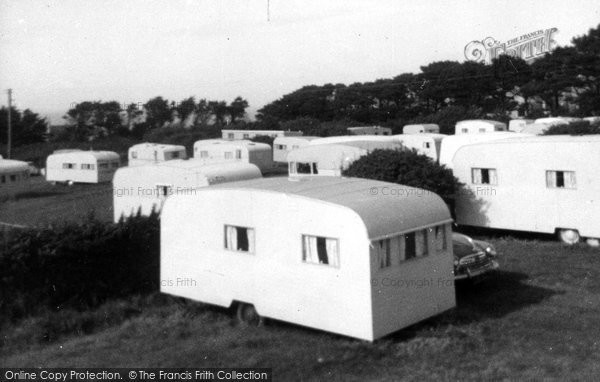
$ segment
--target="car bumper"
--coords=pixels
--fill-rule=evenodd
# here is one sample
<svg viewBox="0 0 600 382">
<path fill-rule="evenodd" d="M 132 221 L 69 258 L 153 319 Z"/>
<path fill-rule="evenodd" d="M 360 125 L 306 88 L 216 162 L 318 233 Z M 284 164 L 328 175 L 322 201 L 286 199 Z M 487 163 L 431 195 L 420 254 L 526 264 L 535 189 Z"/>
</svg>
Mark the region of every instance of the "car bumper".
<svg viewBox="0 0 600 382">
<path fill-rule="evenodd" d="M 455 280 L 469 279 L 478 277 L 484 274 L 499 268 L 499 262 L 493 260 L 488 263 L 482 266 L 475 268 L 464 268 L 457 272 L 455 272 Z"/>
</svg>

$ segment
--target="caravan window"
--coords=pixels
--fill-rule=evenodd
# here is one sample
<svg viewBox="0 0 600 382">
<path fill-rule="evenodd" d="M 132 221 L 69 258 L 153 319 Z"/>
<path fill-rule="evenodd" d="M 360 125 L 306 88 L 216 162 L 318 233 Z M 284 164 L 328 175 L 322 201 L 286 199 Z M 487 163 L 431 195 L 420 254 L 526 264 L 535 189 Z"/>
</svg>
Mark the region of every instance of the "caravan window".
<svg viewBox="0 0 600 382">
<path fill-rule="evenodd" d="M 3 174 L 0 178 L 0 183 L 6 183 L 6 176 L 4 175 Z"/>
<path fill-rule="evenodd" d="M 81 169 L 84 170 L 93 170 L 95 169 L 95 165 L 93 164 L 81 164 Z"/>
<path fill-rule="evenodd" d="M 231 152 L 224 152 L 224 159 L 232 159 L 233 157 L 233 153 Z"/>
<path fill-rule="evenodd" d="M 389 239 L 385 239 L 379 240 L 373 243 L 377 255 L 378 263 L 380 269 L 386 268 L 392 265 L 391 260 L 391 255 L 392 239 L 388 238 Z"/>
<path fill-rule="evenodd" d="M 274 146 L 276 146 L 276 149 L 281 150 L 285 150 L 286 148 L 286 146 L 284 145 L 279 144 Z"/>
<path fill-rule="evenodd" d="M 10 180 L 14 182 L 15 180 L 16 182 L 17 178 L 15 174 L 11 174 L 13 175 L 10 175 Z"/>
<path fill-rule="evenodd" d="M 254 253 L 254 244 L 255 238 L 254 229 L 250 228 L 230 225 L 225 225 L 224 230 L 224 243 L 225 249 L 243 252 Z"/>
<path fill-rule="evenodd" d="M 298 162 L 296 165 L 296 172 L 299 174 L 309 174 L 307 175 L 314 174 L 318 174 L 317 162 Z"/>
<path fill-rule="evenodd" d="M 447 249 L 446 232 L 446 226 L 444 225 L 439 225 L 434 228 L 435 234 L 435 239 L 436 253 L 438 254 L 442 253 Z"/>
<path fill-rule="evenodd" d="M 430 147 L 430 142 L 424 142 L 423 145 L 423 147 L 429 149 Z"/>
<path fill-rule="evenodd" d="M 118 168 L 119 166 L 119 162 L 113 162 L 111 163 L 112 167 L 113 168 Z"/>
<path fill-rule="evenodd" d="M 100 163 L 98 164 L 98 168 L 103 169 L 107 169 L 109 166 L 109 164 L 105 162 Z"/>
<path fill-rule="evenodd" d="M 576 177 L 574 171 L 546 171 L 546 180 L 547 188 L 561 188 L 576 189 Z"/>
<path fill-rule="evenodd" d="M 497 185 L 497 176 L 496 169 L 478 168 L 472 168 L 472 184 L 482 184 Z"/>
<path fill-rule="evenodd" d="M 237 149 L 236 152 L 236 159 L 241 159 L 242 157 L 242 151 L 239 149 Z"/>
<path fill-rule="evenodd" d="M 461 131 L 463 133 L 468 133 L 468 128 L 462 128 Z"/>
<path fill-rule="evenodd" d="M 179 158 L 179 154 L 181 154 L 177 151 L 171 153 L 171 157 L 172 159 L 176 159 Z"/>
<path fill-rule="evenodd" d="M 479 128 L 479 133 L 485 133 L 486 131 L 486 129 L 484 128 Z"/>
<path fill-rule="evenodd" d="M 249 139 L 249 134 L 243 134 L 243 139 Z"/>
<path fill-rule="evenodd" d="M 208 151 L 200 151 L 200 158 L 208 158 Z"/>
<path fill-rule="evenodd" d="M 229 139 L 233 140 L 234 138 L 234 134 L 232 133 L 228 133 L 228 139 Z"/>
<path fill-rule="evenodd" d="M 338 239 L 307 235 L 302 235 L 302 261 L 306 263 L 329 265 L 335 267 L 339 267 L 339 246 Z"/>
<path fill-rule="evenodd" d="M 74 169 L 76 168 L 76 164 L 74 163 L 63 163 L 63 169 Z"/>
<path fill-rule="evenodd" d="M 157 185 L 157 196 L 162 199 L 163 199 L 172 194 L 172 186 L 168 185 Z"/>
<path fill-rule="evenodd" d="M 134 159 L 137 159 L 137 153 L 136 151 L 132 151 L 131 153 L 131 157 Z"/>
</svg>

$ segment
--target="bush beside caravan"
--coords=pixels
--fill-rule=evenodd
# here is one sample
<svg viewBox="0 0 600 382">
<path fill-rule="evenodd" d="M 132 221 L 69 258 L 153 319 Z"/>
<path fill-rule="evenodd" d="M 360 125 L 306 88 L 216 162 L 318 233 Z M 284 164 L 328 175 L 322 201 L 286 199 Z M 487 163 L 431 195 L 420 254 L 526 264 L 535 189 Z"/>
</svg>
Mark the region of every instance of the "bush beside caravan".
<svg viewBox="0 0 600 382">
<path fill-rule="evenodd" d="M 371 341 L 452 308 L 456 305 L 452 268 L 451 218 L 447 207 L 437 195 L 414 189 L 415 198 L 373 197 L 369 191 L 374 187 L 404 187 L 394 184 L 363 179 L 315 177 L 295 181 L 284 178 L 269 178 L 230 183 L 202 189 L 195 195 L 175 195 L 167 199 L 161 214 L 161 280 L 172 280 L 161 284 L 161 292 L 224 307 L 237 303 L 241 307 L 250 307 L 262 316 Z"/>
<path fill-rule="evenodd" d="M 557 233 L 564 242 L 572 244 L 582 238 L 588 238 L 591 245 L 597 245 L 600 238 L 600 179 L 595 168 L 600 161 L 600 136 L 545 136 L 519 138 L 467 145 L 458 149 L 453 160 L 454 175 L 467 186 L 464 192 L 460 192 L 456 200 L 456 223 L 464 225 L 545 233 Z"/>
</svg>

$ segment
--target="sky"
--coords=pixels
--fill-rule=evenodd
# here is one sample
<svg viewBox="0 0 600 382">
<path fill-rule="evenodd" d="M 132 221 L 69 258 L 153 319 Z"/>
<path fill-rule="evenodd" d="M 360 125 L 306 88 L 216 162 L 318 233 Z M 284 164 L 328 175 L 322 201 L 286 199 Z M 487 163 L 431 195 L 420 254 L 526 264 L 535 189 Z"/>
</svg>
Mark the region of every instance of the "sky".
<svg viewBox="0 0 600 382">
<path fill-rule="evenodd" d="M 0 105 L 7 105 L 6 89 L 12 88 L 14 103 L 19 109 L 27 108 L 49 117 L 52 123 L 60 123 L 61 117 L 74 103 L 95 100 L 142 104 L 156 96 L 178 101 L 188 97 L 230 101 L 239 95 L 250 102 L 250 115 L 261 107 L 303 86 L 312 84 L 368 82 L 409 72 L 418 73 L 420 66 L 443 60 L 464 61 L 464 46 L 471 41 L 492 37 L 502 42 L 540 29 L 559 28 L 554 38 L 558 45 L 568 45 L 573 37 L 582 35 L 600 24 L 600 0 L 460 0 L 452 1 L 432 0 L 412 1 L 390 0 L 226 0 L 112 1 L 70 0 L 52 1 L 0 0 Z"/>
</svg>

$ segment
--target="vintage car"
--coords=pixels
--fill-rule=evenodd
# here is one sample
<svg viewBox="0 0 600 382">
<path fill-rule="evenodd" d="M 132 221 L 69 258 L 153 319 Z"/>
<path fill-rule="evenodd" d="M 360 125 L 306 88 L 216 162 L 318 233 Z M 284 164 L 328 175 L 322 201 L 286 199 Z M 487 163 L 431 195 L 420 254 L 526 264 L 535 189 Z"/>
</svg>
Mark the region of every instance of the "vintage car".
<svg viewBox="0 0 600 382">
<path fill-rule="evenodd" d="M 454 232 L 452 235 L 454 258 L 454 272 L 455 280 L 468 279 L 476 278 L 490 271 L 497 269 L 499 265 L 497 261 L 497 254 L 493 245 L 487 242 L 473 239 L 466 235 Z"/>
</svg>

